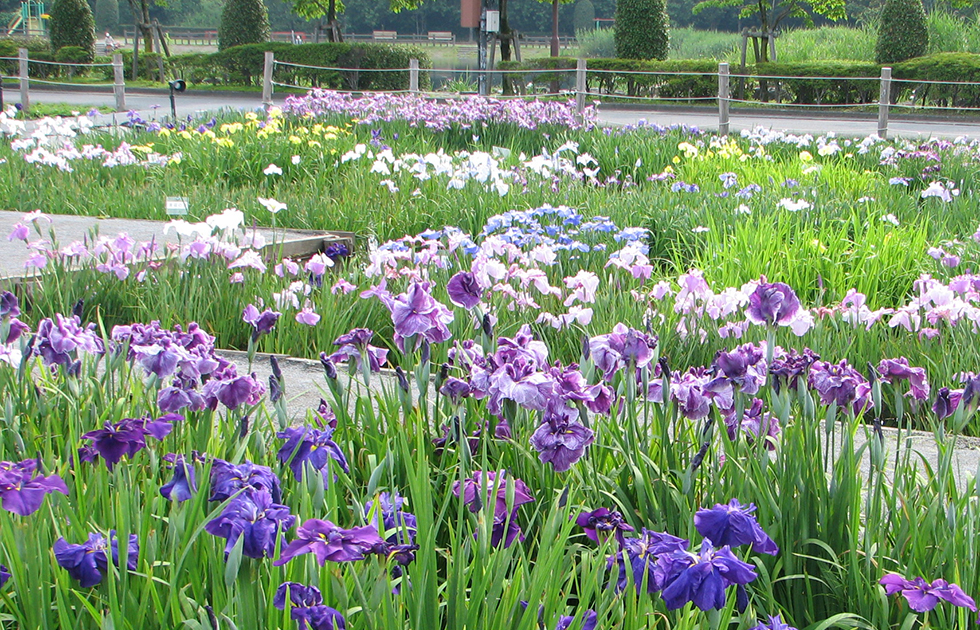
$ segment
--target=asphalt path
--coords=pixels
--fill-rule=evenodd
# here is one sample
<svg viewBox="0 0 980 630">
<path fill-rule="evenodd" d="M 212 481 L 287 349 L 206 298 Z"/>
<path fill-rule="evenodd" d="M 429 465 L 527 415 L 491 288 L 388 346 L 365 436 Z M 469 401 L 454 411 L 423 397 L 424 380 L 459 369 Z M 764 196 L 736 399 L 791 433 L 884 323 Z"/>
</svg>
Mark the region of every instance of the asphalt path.
<svg viewBox="0 0 980 630">
<path fill-rule="evenodd" d="M 773 130 L 820 135 L 831 132 L 844 136 L 863 137 L 877 132 L 877 115 L 848 113 L 830 114 L 805 110 L 798 111 L 743 109 L 736 108 L 731 111 L 730 128 L 733 133 L 760 127 Z M 717 111 L 710 108 L 627 108 L 599 105 L 599 119 L 605 125 L 630 125 L 644 121 L 661 125 L 687 125 L 715 132 L 718 127 Z M 980 118 L 951 117 L 910 118 L 902 116 L 889 119 L 888 136 L 923 139 L 933 137 L 951 139 L 964 136 L 971 139 L 980 138 Z M 216 111 L 252 111 L 263 107 L 259 93 L 189 91 L 175 96 L 177 117 L 201 117 Z M 30 98 L 32 103 L 66 103 L 76 105 L 81 113 L 98 106 L 115 106 L 112 91 L 78 90 L 62 91 L 31 89 Z M 166 121 L 170 115 L 169 95 L 164 91 L 131 90 L 126 93 L 127 107 L 139 113 L 144 120 Z M 126 121 L 126 112 L 98 116 L 102 124 Z M 19 102 L 19 91 L 8 87 L 4 92 L 6 104 Z M 283 102 L 285 95 L 279 94 L 274 99 L 277 104 Z"/>
</svg>

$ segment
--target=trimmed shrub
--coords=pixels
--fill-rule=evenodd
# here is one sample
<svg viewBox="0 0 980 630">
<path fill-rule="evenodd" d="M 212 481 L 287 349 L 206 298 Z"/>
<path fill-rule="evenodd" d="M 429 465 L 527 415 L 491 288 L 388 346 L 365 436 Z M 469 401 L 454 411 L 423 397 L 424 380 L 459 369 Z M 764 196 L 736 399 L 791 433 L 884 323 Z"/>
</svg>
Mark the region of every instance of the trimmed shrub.
<svg viewBox="0 0 980 630">
<path fill-rule="evenodd" d="M 595 27 L 595 9 L 591 0 L 577 0 L 574 10 L 573 19 L 573 24 L 575 32 L 584 31 L 592 31 Z"/>
<path fill-rule="evenodd" d="M 757 64 L 755 72 L 761 75 L 788 77 L 794 76 L 805 77 L 841 77 L 841 80 L 832 80 L 808 78 L 781 80 L 782 98 L 800 104 L 864 104 L 876 102 L 880 91 L 880 68 L 877 64 L 862 62 L 826 61 L 824 62 L 790 63 L 775 63 Z M 859 79 L 864 78 L 873 80 L 847 80 L 847 78 Z"/>
<path fill-rule="evenodd" d="M 51 43 L 51 48 L 55 51 L 67 46 L 76 46 L 88 52 L 89 60 L 94 57 L 95 47 L 95 24 L 92 12 L 86 0 L 56 0 L 50 11 L 49 27 Z"/>
<path fill-rule="evenodd" d="M 912 100 L 916 105 L 925 104 L 934 104 L 949 107 L 980 107 L 980 88 L 973 85 L 945 85 L 926 83 L 916 83 L 916 81 L 940 81 L 966 83 L 980 83 L 980 55 L 965 53 L 940 53 L 938 54 L 911 59 L 893 66 L 893 82 L 892 91 L 893 99 Z"/>
<path fill-rule="evenodd" d="M 118 30 L 119 24 L 119 7 L 118 0 L 96 0 L 95 4 L 94 17 L 97 33 L 114 32 Z"/>
<path fill-rule="evenodd" d="M 667 58 L 669 50 L 668 17 L 664 0 L 619 0 L 616 6 L 615 19 L 616 27 L 615 31 L 616 53 L 617 57 L 625 59 L 656 59 L 663 60 Z"/>
<path fill-rule="evenodd" d="M 928 47 L 928 30 L 922 0 L 886 0 L 881 12 L 879 30 L 876 48 L 876 61 L 880 64 L 893 64 L 926 54 Z"/>
<path fill-rule="evenodd" d="M 277 61 L 304 65 L 334 68 L 351 68 L 347 70 L 320 70 L 287 66 L 277 66 L 275 78 L 278 82 L 302 86 L 352 90 L 404 90 L 409 88 L 409 59 L 418 58 L 421 68 L 432 67 L 427 54 L 417 47 L 367 43 L 329 43 L 296 45 L 285 43 L 263 43 L 240 46 L 224 50 L 212 56 L 213 62 L 223 68 L 230 82 L 250 85 L 258 81 L 263 73 L 265 51 L 272 51 Z M 425 90 L 431 86 L 429 74 L 422 71 L 420 75 L 420 89 Z M 360 72 L 360 71 L 392 68 L 391 72 Z"/>
<path fill-rule="evenodd" d="M 224 50 L 236 46 L 265 42 L 269 40 L 271 32 L 267 9 L 261 0 L 226 0 L 218 33 L 219 41 L 219 50 Z"/>
</svg>

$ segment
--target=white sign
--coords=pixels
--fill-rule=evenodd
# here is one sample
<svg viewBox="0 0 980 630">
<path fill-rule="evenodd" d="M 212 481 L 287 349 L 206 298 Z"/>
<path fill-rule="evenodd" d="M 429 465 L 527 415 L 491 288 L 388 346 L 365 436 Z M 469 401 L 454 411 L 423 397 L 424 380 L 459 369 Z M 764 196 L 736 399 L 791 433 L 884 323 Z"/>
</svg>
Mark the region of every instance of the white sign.
<svg viewBox="0 0 980 630">
<path fill-rule="evenodd" d="M 187 215 L 189 206 L 187 197 L 171 197 L 167 196 L 165 207 L 167 215 L 174 216 Z"/>
<path fill-rule="evenodd" d="M 500 18 L 499 11 L 493 10 L 488 10 L 486 13 L 486 32 L 491 32 L 495 33 L 500 31 Z"/>
</svg>

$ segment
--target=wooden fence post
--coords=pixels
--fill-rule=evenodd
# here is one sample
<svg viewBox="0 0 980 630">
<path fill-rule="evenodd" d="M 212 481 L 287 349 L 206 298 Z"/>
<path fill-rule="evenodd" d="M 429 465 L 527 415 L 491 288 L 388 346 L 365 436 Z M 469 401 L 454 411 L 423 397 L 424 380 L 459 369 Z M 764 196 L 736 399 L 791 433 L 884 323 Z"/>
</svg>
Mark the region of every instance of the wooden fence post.
<svg viewBox="0 0 980 630">
<path fill-rule="evenodd" d="M 586 59 L 581 58 L 577 60 L 576 77 L 576 112 L 579 117 L 583 114 L 584 110 L 587 87 L 587 63 Z"/>
<path fill-rule="evenodd" d="M 419 59 L 412 58 L 410 59 L 409 76 L 409 89 L 411 93 L 419 93 Z"/>
<path fill-rule="evenodd" d="M 25 48 L 18 49 L 20 87 L 22 112 L 26 116 L 29 112 L 30 105 L 29 96 L 29 88 L 28 69 L 29 63 L 28 50 Z"/>
<path fill-rule="evenodd" d="M 729 115 L 730 99 L 729 72 L 729 64 L 726 62 L 720 62 L 718 72 L 718 98 L 719 120 L 719 136 L 723 137 L 729 135 L 730 125 Z"/>
<path fill-rule="evenodd" d="M 878 129 L 877 134 L 882 140 L 886 139 L 887 133 L 891 86 L 891 67 L 881 67 L 878 124 Z"/>
<path fill-rule="evenodd" d="M 273 106 L 273 83 L 272 78 L 274 66 L 274 53 L 271 51 L 265 51 L 263 83 L 262 100 L 263 104 L 269 107 Z"/>
<path fill-rule="evenodd" d="M 116 111 L 126 111 L 125 89 L 124 80 L 124 74 L 123 57 L 119 52 L 112 55 L 112 61 L 114 77 L 114 83 L 115 105 Z"/>
</svg>

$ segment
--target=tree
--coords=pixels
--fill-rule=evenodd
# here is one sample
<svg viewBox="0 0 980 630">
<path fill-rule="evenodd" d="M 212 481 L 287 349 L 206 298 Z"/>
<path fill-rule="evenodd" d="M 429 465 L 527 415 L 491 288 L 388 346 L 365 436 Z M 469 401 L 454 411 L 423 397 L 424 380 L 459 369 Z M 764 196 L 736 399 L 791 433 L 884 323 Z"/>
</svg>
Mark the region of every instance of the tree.
<svg viewBox="0 0 980 630">
<path fill-rule="evenodd" d="M 107 32 L 113 32 L 117 30 L 119 25 L 119 9 L 118 0 L 96 0 L 94 15 L 96 31 L 100 33 Z"/>
<path fill-rule="evenodd" d="M 318 26 L 318 29 L 326 29 L 328 41 L 342 42 L 342 30 L 337 16 L 345 11 L 343 0 L 283 0 L 291 5 L 292 11 L 307 21 L 317 20 L 326 17 L 326 24 Z M 415 9 L 422 5 L 423 0 L 389 0 L 391 12 L 397 13 L 406 9 Z"/>
<path fill-rule="evenodd" d="M 52 47 L 55 51 L 67 46 L 76 46 L 86 51 L 94 58 L 95 44 L 95 24 L 91 9 L 86 0 L 56 0 L 50 12 L 49 28 Z"/>
<path fill-rule="evenodd" d="M 266 42 L 270 39 L 270 27 L 267 10 L 262 0 L 227 0 L 223 12 L 218 34 L 220 51 L 238 45 Z"/>
<path fill-rule="evenodd" d="M 929 39 L 925 13 L 922 0 L 886 0 L 881 12 L 878 36 L 876 47 L 876 61 L 880 64 L 892 64 L 923 55 L 927 52 Z"/>
<path fill-rule="evenodd" d="M 615 37 L 617 57 L 629 59 L 666 59 L 669 51 L 668 17 L 664 0 L 618 0 L 615 16 Z"/>
<path fill-rule="evenodd" d="M 590 31 L 595 28 L 595 8 L 591 0 L 577 0 L 575 7 L 573 21 L 574 29 L 577 34 L 580 31 Z"/>
<path fill-rule="evenodd" d="M 801 18 L 808 27 L 813 27 L 813 15 L 820 15 L 832 21 L 846 18 L 845 0 L 702 0 L 694 6 L 693 13 L 697 14 L 709 7 L 739 7 L 739 18 L 746 18 L 758 14 L 761 31 L 764 35 L 774 34 L 785 19 L 792 18 Z M 769 48 L 763 44 L 761 51 L 756 48 L 756 62 L 769 62 Z"/>
</svg>

